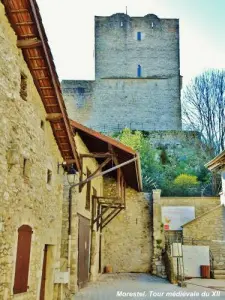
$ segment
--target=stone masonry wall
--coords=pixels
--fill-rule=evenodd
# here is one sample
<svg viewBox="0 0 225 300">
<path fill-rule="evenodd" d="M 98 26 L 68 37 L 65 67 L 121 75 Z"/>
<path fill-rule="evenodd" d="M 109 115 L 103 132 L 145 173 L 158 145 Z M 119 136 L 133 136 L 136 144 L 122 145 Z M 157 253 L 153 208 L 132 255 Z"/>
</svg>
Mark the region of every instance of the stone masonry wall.
<svg viewBox="0 0 225 300">
<path fill-rule="evenodd" d="M 214 208 L 220 204 L 220 200 L 219 197 L 161 197 L 160 200 L 161 206 L 194 206 L 195 208 L 195 217 L 197 217 L 213 208 Z"/>
<path fill-rule="evenodd" d="M 70 276 L 69 285 L 63 288 L 65 293 L 69 297 L 78 290 L 77 279 L 78 281 L 78 241 L 79 219 L 79 215 L 80 215 L 90 220 L 90 263 L 89 267 L 90 273 L 90 280 L 95 281 L 98 275 L 99 259 L 99 232 L 96 231 L 96 227 L 95 225 L 91 231 L 92 201 L 92 199 L 90 210 L 85 208 L 86 204 L 87 185 L 86 183 L 80 193 L 78 187 L 73 188 L 72 193 L 72 212 L 71 235 L 71 249 L 69 254 L 68 242 L 69 238 L 68 233 L 68 226 L 69 192 L 69 186 L 66 178 L 65 177 L 64 190 L 63 211 L 62 234 L 61 268 L 61 271 L 70 271 Z M 93 187 L 96 191 L 98 196 L 103 196 L 103 180 L 101 176 L 91 180 L 91 200 L 93 193 Z M 85 158 L 83 161 L 83 172 L 87 174 L 86 170 L 87 166 L 92 173 L 97 169 L 98 165 L 97 160 L 90 158 Z M 78 154 L 85 154 L 90 153 L 78 134 L 76 134 L 75 138 Z M 79 182 L 79 177 L 77 174 L 76 178 L 76 182 Z M 70 255 L 70 262 L 68 266 L 68 258 Z M 86 178 L 85 174 L 83 180 Z"/>
<path fill-rule="evenodd" d="M 137 192 L 130 188 L 126 188 L 126 209 L 121 211 L 103 230 L 102 249 L 102 269 L 107 265 L 111 265 L 113 269 L 113 272 L 147 272 L 151 271 L 152 249 L 152 205 L 147 194 Z M 111 179 L 104 179 L 104 196 L 111 195 L 115 195 L 115 182 Z"/>
<path fill-rule="evenodd" d="M 219 206 L 213 209 L 199 217 L 193 221 L 188 223 L 183 228 L 183 232 L 184 242 L 187 244 L 193 243 L 196 245 L 209 245 L 211 250 L 214 257 L 214 267 L 217 269 L 225 269 L 225 206 Z"/>
<path fill-rule="evenodd" d="M 21 52 L 16 46 L 17 38 L 5 15 L 4 7 L 0 1 L 0 117 L 0 194 L 0 294 L 0 299 L 7 300 L 14 299 L 33 300 L 39 298 L 44 250 L 44 246 L 48 244 L 48 257 L 51 258 L 47 266 L 46 291 L 46 299 L 53 300 L 54 284 L 54 273 L 59 270 L 60 256 L 61 224 L 61 210 L 63 194 L 62 176 L 57 173 L 57 165 L 62 159 L 56 143 L 49 123 L 45 121 L 46 113 Z M 18 228 L 24 224 L 29 225 L 33 232 L 32 237 L 28 286 L 28 292 L 20 294 L 13 295 L 13 291 L 18 234 Z M 20 95 L 21 72 L 27 76 L 27 101 L 23 100 Z M 47 170 L 52 172 L 51 181 L 47 183 Z M 57 285 L 55 285 L 55 294 L 57 291 Z"/>
<path fill-rule="evenodd" d="M 179 45 L 179 19 L 160 19 L 156 16 L 151 14 L 141 17 L 133 17 L 123 14 L 115 14 L 109 17 L 95 17 L 95 81 L 63 81 L 62 86 L 66 104 L 70 118 L 74 119 L 88 126 L 100 131 L 110 132 L 127 127 L 137 130 L 181 130 L 181 112 L 180 91 L 181 87 L 180 76 Z M 141 77 L 137 77 L 137 68 L 140 64 L 142 69 Z M 137 40 L 137 32 L 141 32 L 141 41 Z"/>
</svg>

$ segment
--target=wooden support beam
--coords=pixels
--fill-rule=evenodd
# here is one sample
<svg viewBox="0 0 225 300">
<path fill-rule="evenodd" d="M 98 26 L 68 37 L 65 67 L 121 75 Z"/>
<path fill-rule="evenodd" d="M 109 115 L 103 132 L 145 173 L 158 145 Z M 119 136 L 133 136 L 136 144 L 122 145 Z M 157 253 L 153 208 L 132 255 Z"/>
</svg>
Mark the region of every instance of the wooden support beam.
<svg viewBox="0 0 225 300">
<path fill-rule="evenodd" d="M 91 176 L 87 177 L 87 179 L 101 172 L 103 168 L 104 167 L 111 161 L 111 157 L 108 157 L 108 159 L 107 157 L 105 161 L 104 159 L 104 162 L 98 166 L 98 168 L 91 174 L 89 175 Z M 81 187 L 81 191 L 82 189 L 85 184 L 82 184 Z M 83 163 L 83 156 L 81 156 L 82 161 Z M 82 168 L 82 174 L 83 172 L 83 166 Z"/>
<path fill-rule="evenodd" d="M 41 56 L 29 56 L 28 59 L 31 60 L 36 60 L 43 59 L 43 60 L 45 59 Z"/>
<path fill-rule="evenodd" d="M 22 49 L 31 48 L 38 47 L 42 46 L 42 42 L 40 40 L 36 39 L 25 39 L 21 40 L 17 40 L 17 47 Z"/>
<path fill-rule="evenodd" d="M 42 76 L 44 77 L 38 77 L 37 80 L 49 80 L 49 78 L 47 77 Z M 55 98 L 55 96 L 50 96 L 50 98 L 54 98 L 53 97 Z M 48 96 L 43 96 L 45 98 Z"/>
<path fill-rule="evenodd" d="M 99 158 L 112 157 L 112 154 L 108 152 L 104 153 L 96 153 L 92 152 L 94 153 L 84 154 L 80 154 L 81 157 L 86 158 Z"/>
<path fill-rule="evenodd" d="M 41 70 L 49 69 L 47 67 L 43 66 L 40 67 L 36 67 L 32 68 L 32 71 Z"/>
<path fill-rule="evenodd" d="M 115 202 L 113 207 L 122 207 L 125 205 L 121 202 Z M 111 203 L 104 202 L 98 202 L 103 206 L 107 206 Z"/>
<path fill-rule="evenodd" d="M 46 107 L 54 107 L 58 106 L 58 104 L 47 104 Z"/>
<path fill-rule="evenodd" d="M 113 209 L 104 219 L 102 216 L 102 223 L 103 225 L 105 221 L 106 222 L 109 218 L 110 220 L 111 215 L 112 217 L 113 215 L 117 209 L 118 208 L 114 208 L 114 210 L 112 206 L 111 208 Z"/>
<path fill-rule="evenodd" d="M 51 86 L 40 86 L 40 89 L 53 89 L 53 87 Z"/>
<path fill-rule="evenodd" d="M 28 12 L 28 9 L 18 9 L 14 10 L 10 10 L 10 13 L 21 13 Z"/>
<path fill-rule="evenodd" d="M 102 218 L 103 215 L 114 205 L 115 199 L 114 199 L 109 206 L 108 206 L 104 209 L 102 209 L 102 212 L 93 220 L 93 224 L 99 220 L 101 218 Z"/>
<path fill-rule="evenodd" d="M 116 209 L 115 208 L 114 213 L 109 220 L 104 223 L 104 220 L 102 224 L 102 229 L 107 225 L 120 213 L 123 208 L 118 208 L 118 210 Z"/>
<path fill-rule="evenodd" d="M 48 115 L 47 113 L 46 120 L 48 121 L 52 121 L 61 120 L 63 117 L 64 116 L 60 113 L 49 113 Z"/>
<path fill-rule="evenodd" d="M 33 25 L 34 24 L 31 20 L 31 22 L 19 22 L 15 24 L 18 26 L 29 25 Z"/>
</svg>

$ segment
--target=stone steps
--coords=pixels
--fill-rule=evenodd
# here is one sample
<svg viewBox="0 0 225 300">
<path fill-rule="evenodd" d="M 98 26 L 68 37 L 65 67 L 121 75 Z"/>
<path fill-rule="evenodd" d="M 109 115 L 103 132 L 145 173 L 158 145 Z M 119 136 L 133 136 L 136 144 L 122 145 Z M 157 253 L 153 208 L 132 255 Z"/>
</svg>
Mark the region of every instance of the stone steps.
<svg viewBox="0 0 225 300">
<path fill-rule="evenodd" d="M 214 270 L 214 278 L 217 279 L 225 279 L 225 270 Z"/>
</svg>

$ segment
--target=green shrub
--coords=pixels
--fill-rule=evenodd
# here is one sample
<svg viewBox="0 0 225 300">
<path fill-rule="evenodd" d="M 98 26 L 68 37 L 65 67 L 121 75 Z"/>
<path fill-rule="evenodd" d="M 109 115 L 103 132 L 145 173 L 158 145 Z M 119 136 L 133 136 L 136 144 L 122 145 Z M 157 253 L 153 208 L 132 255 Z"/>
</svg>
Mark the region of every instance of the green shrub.
<svg viewBox="0 0 225 300">
<path fill-rule="evenodd" d="M 178 186 L 188 187 L 195 186 L 199 185 L 199 183 L 197 179 L 197 176 L 185 174 L 181 174 L 177 176 L 174 181 L 174 184 Z"/>
</svg>

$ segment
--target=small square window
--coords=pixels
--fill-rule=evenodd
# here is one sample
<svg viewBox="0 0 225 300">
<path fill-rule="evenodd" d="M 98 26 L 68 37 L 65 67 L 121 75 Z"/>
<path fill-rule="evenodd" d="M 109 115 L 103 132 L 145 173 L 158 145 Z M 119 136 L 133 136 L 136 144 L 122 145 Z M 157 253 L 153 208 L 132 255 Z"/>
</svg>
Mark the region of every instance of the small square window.
<svg viewBox="0 0 225 300">
<path fill-rule="evenodd" d="M 52 181 L 52 171 L 48 169 L 47 172 L 47 184 L 49 184 L 50 185 Z"/>
<path fill-rule="evenodd" d="M 21 78 L 20 87 L 20 95 L 23 100 L 27 101 L 27 79 L 26 74 L 25 76 L 22 72 L 21 74 Z"/>
<path fill-rule="evenodd" d="M 78 87 L 77 90 L 78 94 L 84 94 L 85 91 L 83 87 Z"/>
<path fill-rule="evenodd" d="M 141 32 L 137 32 L 137 40 L 141 41 Z"/>
</svg>

